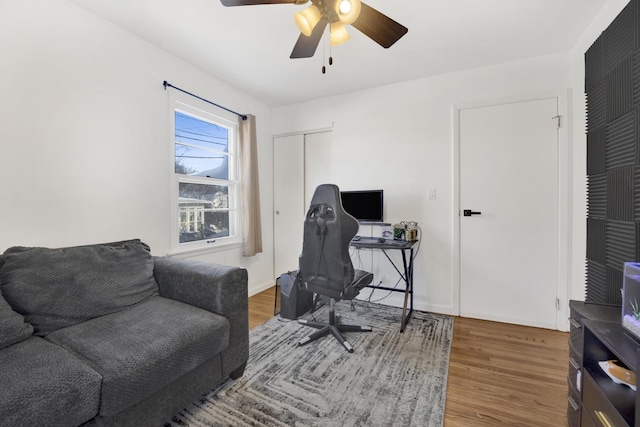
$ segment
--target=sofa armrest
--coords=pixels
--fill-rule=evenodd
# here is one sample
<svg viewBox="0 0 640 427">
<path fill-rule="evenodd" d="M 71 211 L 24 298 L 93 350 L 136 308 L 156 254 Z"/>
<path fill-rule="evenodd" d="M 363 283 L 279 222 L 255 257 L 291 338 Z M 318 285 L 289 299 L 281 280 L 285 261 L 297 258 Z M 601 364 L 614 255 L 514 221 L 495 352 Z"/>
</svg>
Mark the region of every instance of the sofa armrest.
<svg viewBox="0 0 640 427">
<path fill-rule="evenodd" d="M 229 345 L 222 355 L 222 363 L 223 375 L 229 374 L 239 368 L 247 361 L 249 353 L 248 318 L 248 275 L 247 270 L 242 268 L 208 263 L 171 257 L 156 257 L 154 259 L 154 275 L 159 287 L 160 296 L 172 299 L 207 310 L 225 317 L 230 321 L 230 338 Z"/>
</svg>

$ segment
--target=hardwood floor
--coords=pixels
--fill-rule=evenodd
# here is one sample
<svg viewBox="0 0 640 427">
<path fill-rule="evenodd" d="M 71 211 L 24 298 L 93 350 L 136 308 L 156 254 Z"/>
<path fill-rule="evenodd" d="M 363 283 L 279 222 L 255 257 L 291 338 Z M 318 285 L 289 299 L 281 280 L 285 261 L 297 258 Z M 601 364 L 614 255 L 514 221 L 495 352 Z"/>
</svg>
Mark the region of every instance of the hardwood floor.
<svg viewBox="0 0 640 427">
<path fill-rule="evenodd" d="M 521 426 L 566 426 L 568 357 L 568 333 L 501 323 L 456 317 L 454 321 L 454 334 L 450 359 L 445 416 L 445 427 L 462 426 L 468 427 L 494 425 Z"/>
<path fill-rule="evenodd" d="M 473 427 L 502 425 L 512 427 L 546 426 L 551 427 L 566 426 L 568 357 L 568 333 L 501 323 L 456 317 L 454 321 L 454 329 L 449 368 L 444 427 Z M 249 298 L 249 323 L 252 328 L 273 317 L 275 290 L 272 288 Z"/>
<path fill-rule="evenodd" d="M 275 292 L 274 288 L 270 288 L 249 298 L 249 328 L 252 329 L 274 316 Z"/>
</svg>

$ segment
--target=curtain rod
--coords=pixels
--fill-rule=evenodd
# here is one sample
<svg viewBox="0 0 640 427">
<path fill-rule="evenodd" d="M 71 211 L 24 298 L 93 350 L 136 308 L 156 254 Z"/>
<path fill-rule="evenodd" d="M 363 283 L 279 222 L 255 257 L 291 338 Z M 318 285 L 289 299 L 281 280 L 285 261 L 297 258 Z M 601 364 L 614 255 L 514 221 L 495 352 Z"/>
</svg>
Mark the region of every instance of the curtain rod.
<svg viewBox="0 0 640 427">
<path fill-rule="evenodd" d="M 242 120 L 247 120 L 247 116 L 236 112 L 220 105 L 203 98 L 184 90 L 173 85 L 169 83 L 165 80 L 163 83 L 165 90 L 169 87 L 173 88 L 179 91 L 196 98 L 210 104 L 227 111 L 236 115 L 242 118 Z"/>
</svg>

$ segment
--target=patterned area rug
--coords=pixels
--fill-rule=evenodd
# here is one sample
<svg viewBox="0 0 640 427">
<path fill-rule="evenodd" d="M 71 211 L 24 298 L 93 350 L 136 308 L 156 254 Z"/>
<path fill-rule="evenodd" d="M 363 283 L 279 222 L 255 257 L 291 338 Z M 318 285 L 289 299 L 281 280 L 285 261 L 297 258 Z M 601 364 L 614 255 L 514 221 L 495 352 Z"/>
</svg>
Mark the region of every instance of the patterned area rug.
<svg viewBox="0 0 640 427">
<path fill-rule="evenodd" d="M 355 350 L 349 354 L 331 335 L 298 348 L 297 341 L 316 329 L 275 317 L 250 332 L 250 356 L 244 376 L 235 381 L 227 381 L 175 416 L 166 426 L 366 426 L 443 426 L 448 367 L 453 321 L 450 317 L 415 311 L 403 334 L 399 333 L 401 308 L 356 301 L 354 311 L 350 311 L 349 302 L 343 301 L 335 305 L 342 322 L 372 326 L 373 332 L 345 333 L 346 337 Z M 322 307 L 312 315 L 306 314 L 304 318 L 327 321 L 329 308 Z"/>
</svg>

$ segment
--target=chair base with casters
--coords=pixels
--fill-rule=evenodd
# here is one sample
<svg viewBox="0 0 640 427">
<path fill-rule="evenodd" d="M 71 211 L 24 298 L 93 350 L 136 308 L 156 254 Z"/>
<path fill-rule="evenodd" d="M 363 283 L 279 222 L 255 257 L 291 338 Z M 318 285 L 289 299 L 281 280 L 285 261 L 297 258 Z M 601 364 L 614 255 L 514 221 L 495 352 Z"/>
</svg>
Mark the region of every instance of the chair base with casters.
<svg viewBox="0 0 640 427">
<path fill-rule="evenodd" d="M 335 304 L 335 298 L 330 298 L 329 319 L 328 323 L 309 321 L 301 318 L 298 323 L 315 328 L 319 330 L 302 339 L 298 342 L 298 346 L 301 346 L 325 336 L 331 333 L 349 353 L 354 352 L 353 348 L 344 337 L 341 333 L 346 332 L 371 332 L 372 328 L 368 326 L 338 324 L 336 321 Z"/>
</svg>

